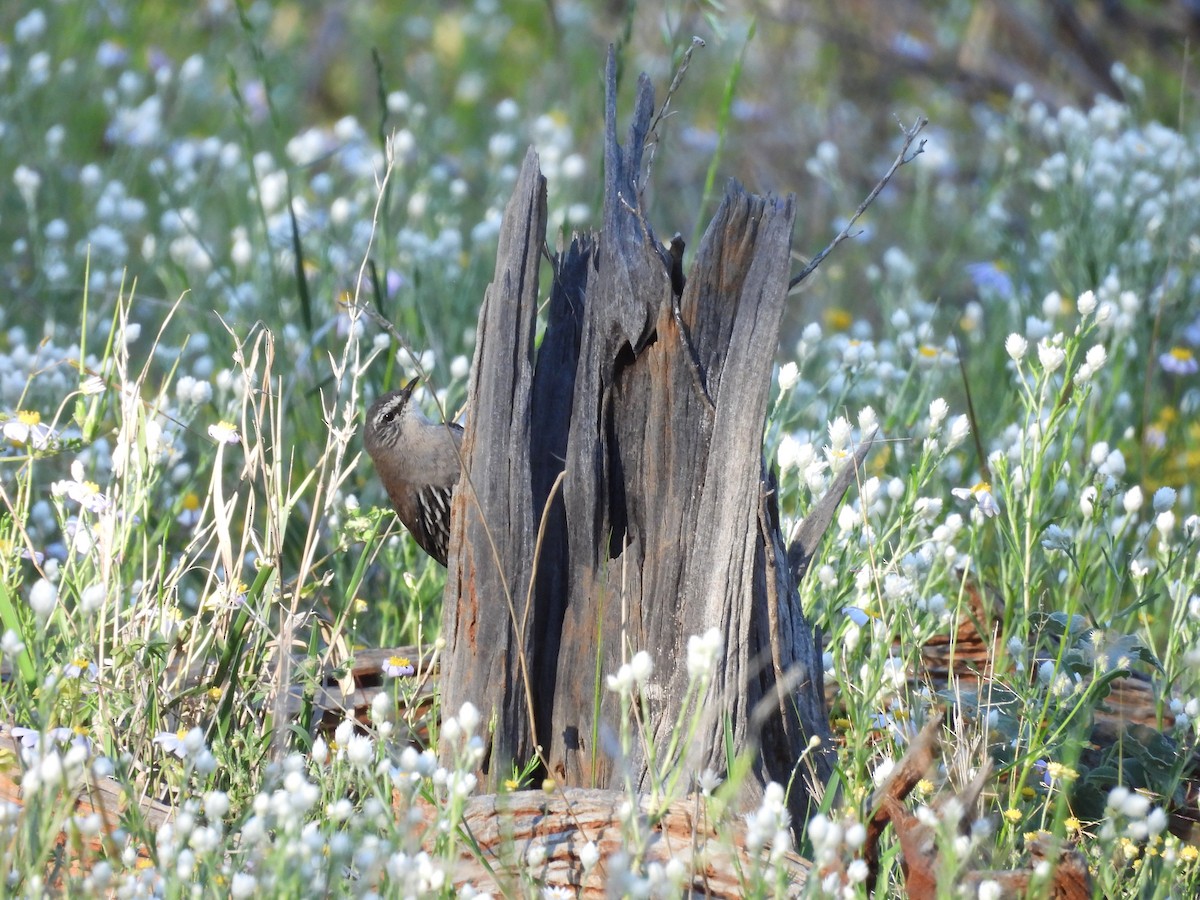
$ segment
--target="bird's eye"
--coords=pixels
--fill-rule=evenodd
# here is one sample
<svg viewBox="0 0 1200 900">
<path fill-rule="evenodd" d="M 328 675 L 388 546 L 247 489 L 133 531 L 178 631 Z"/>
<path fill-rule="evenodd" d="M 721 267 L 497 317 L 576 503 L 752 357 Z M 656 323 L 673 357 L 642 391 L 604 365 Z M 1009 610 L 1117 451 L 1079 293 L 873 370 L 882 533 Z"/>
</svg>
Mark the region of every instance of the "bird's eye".
<svg viewBox="0 0 1200 900">
<path fill-rule="evenodd" d="M 396 418 L 397 412 L 395 409 L 390 409 L 384 413 L 381 419 L 383 424 L 389 424 Z"/>
</svg>

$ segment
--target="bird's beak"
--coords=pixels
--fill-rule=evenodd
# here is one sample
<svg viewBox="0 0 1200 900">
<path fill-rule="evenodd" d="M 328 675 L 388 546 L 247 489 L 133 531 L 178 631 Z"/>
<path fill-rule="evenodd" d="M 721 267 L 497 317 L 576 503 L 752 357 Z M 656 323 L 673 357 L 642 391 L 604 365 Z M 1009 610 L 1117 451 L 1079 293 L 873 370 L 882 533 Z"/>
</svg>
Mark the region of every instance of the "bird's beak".
<svg viewBox="0 0 1200 900">
<path fill-rule="evenodd" d="M 412 378 L 402 389 L 405 394 L 411 395 L 417 386 L 420 380 L 420 376 L 419 375 Z"/>
</svg>

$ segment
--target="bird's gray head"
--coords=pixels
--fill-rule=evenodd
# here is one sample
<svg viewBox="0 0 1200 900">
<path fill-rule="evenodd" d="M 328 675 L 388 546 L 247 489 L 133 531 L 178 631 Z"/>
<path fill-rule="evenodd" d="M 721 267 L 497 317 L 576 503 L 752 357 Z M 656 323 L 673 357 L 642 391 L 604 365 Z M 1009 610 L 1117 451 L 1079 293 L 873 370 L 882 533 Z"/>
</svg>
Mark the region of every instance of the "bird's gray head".
<svg viewBox="0 0 1200 900">
<path fill-rule="evenodd" d="M 379 450 L 394 448 L 400 438 L 406 421 L 413 417 L 423 421 L 424 417 L 411 401 L 419 379 L 414 378 L 403 387 L 386 393 L 377 398 L 368 410 L 365 423 L 364 444 L 369 455 L 375 457 Z"/>
</svg>

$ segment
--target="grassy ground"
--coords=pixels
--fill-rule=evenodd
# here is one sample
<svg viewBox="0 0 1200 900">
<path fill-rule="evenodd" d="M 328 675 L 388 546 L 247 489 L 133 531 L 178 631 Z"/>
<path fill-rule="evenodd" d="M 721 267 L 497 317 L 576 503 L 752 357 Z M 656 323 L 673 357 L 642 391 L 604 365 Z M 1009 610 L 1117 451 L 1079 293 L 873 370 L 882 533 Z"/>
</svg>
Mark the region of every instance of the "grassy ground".
<svg viewBox="0 0 1200 900">
<path fill-rule="evenodd" d="M 357 430 L 368 399 L 420 369 L 450 409 L 462 398 L 479 299 L 491 272 L 500 211 L 525 146 L 537 146 L 557 227 L 591 227 L 598 217 L 600 60 L 627 23 L 618 13 L 542 3 L 406 4 L 404 15 L 364 6 L 99 4 L 67 1 L 0 13 L 0 427 L 0 647 L 8 674 L 0 689 L 0 730 L 18 737 L 25 807 L 0 807 L 0 842 L 11 896 L 41 896 L 60 832 L 72 843 L 98 833 L 98 818 L 75 815 L 56 798 L 86 777 L 116 777 L 132 795 L 167 799 L 180 813 L 159 832 L 131 819 L 102 858 L 66 881 L 69 891 L 237 896 L 443 893 L 479 722 L 456 710 L 457 767 L 388 744 L 397 723 L 381 703 L 374 732 L 313 743 L 278 685 L 310 686 L 329 646 L 435 643 L 442 576 L 398 529 L 360 452 Z M 963 724 L 944 776 L 951 782 L 990 754 L 998 767 L 992 793 L 963 838 L 949 812 L 941 823 L 947 895 L 960 868 L 1020 866 L 1031 832 L 1078 840 L 1103 896 L 1186 896 L 1200 892 L 1196 849 L 1166 832 L 1200 717 L 1200 520 L 1197 516 L 1200 169 L 1192 120 L 1152 121 L 1144 110 L 1171 108 L 1121 68 L 1125 101 L 1051 109 L 1027 92 L 963 106 L 941 91 L 921 103 L 933 119 L 929 143 L 802 295 L 779 358 L 778 398 L 764 436 L 790 522 L 803 515 L 851 441 L 878 424 L 888 442 L 815 563 L 801 599 L 827 638 L 826 677 L 838 685 L 839 768 L 845 798 L 801 844 L 831 875 L 810 885 L 813 895 L 864 896 L 860 803 L 940 698 L 906 680 L 923 641 L 949 632 L 974 586 L 999 601 L 997 706 Z M 810 34 L 754 33 L 749 19 L 708 6 L 635 13 L 622 78 L 647 68 L 663 89 L 693 32 L 705 36 L 663 135 L 650 199 L 659 232 L 696 232 L 725 176 L 802 197 L 797 254 L 813 254 L 834 233 L 896 150 L 875 126 L 894 112 L 911 121 L 912 95 L 871 106 L 812 69 L 836 53 Z M 1151 677 L 1165 738 L 1091 755 L 1090 722 L 1114 677 L 1132 670 Z M 441 837 L 423 848 L 411 823 L 390 814 L 394 791 L 436 804 Z M 629 895 L 676 892 L 685 873 L 641 866 L 635 853 L 623 862 Z M 764 843 L 782 849 L 788 832 L 772 806 L 750 821 Z M 803 67 L 770 69 L 782 46 L 822 50 Z M 406 339 L 402 346 L 359 309 L 376 304 Z M 894 894 L 901 876 L 893 853 L 880 886 Z M 702 773 L 661 773 L 682 790 Z M 771 894 L 777 886 L 763 873 L 747 892 Z"/>
</svg>

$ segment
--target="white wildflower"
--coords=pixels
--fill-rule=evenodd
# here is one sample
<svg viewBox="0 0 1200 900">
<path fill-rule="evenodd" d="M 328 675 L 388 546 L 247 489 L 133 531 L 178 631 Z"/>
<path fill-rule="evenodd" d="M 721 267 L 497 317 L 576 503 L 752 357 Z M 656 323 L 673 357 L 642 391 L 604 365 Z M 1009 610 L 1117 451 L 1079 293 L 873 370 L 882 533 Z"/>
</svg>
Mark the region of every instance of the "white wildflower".
<svg viewBox="0 0 1200 900">
<path fill-rule="evenodd" d="M 209 426 L 208 433 L 211 438 L 219 443 L 235 444 L 240 442 L 240 437 L 235 425 L 223 421 Z"/>
<path fill-rule="evenodd" d="M 707 679 L 711 674 L 716 663 L 720 658 L 722 651 L 721 633 L 718 628 L 714 627 L 707 630 L 703 636 L 693 635 L 689 637 L 687 647 L 687 667 L 689 680 Z"/>
<path fill-rule="evenodd" d="M 1066 352 L 1060 345 L 1061 335 L 1057 335 L 1053 338 L 1047 338 L 1039 341 L 1037 349 L 1039 360 L 1047 373 L 1052 373 L 1061 367 L 1066 358 Z"/>
<path fill-rule="evenodd" d="M 29 604 L 38 620 L 43 622 L 47 620 L 53 612 L 57 604 L 58 594 L 57 588 L 51 582 L 44 578 L 39 578 L 31 587 L 29 591 Z"/>
<path fill-rule="evenodd" d="M 777 460 L 781 473 L 786 472 L 791 468 L 797 466 L 800 456 L 800 444 L 791 434 L 784 434 L 780 441 L 777 453 Z"/>
<path fill-rule="evenodd" d="M 1023 359 L 1028 349 L 1028 343 L 1024 337 L 1017 333 L 1012 333 L 1005 339 L 1005 349 L 1011 359 L 1018 362 Z"/>
<path fill-rule="evenodd" d="M 786 392 L 795 386 L 799 380 L 799 370 L 796 362 L 789 362 L 780 367 L 778 378 L 780 393 Z"/>
<path fill-rule="evenodd" d="M 1172 509 L 1175 503 L 1177 495 L 1176 491 L 1170 487 L 1160 487 L 1154 493 L 1152 502 L 1155 513 L 1160 513 L 1168 511 Z"/>
<path fill-rule="evenodd" d="M 830 437 L 831 449 L 835 452 L 843 450 L 848 446 L 851 436 L 851 426 L 847 419 L 839 416 L 834 421 L 829 423 L 828 428 L 828 432 Z"/>
<path fill-rule="evenodd" d="M 970 433 L 970 424 L 967 416 L 964 414 L 956 417 L 952 420 L 946 444 L 946 450 L 953 449 L 963 442 Z"/>
<path fill-rule="evenodd" d="M 1071 533 L 1056 524 L 1050 524 L 1043 533 L 1042 545 L 1046 550 L 1068 552 L 1073 548 L 1073 542 Z"/>
<path fill-rule="evenodd" d="M 630 663 L 631 668 L 634 679 L 639 687 L 644 687 L 648 682 L 653 670 L 653 663 L 649 653 L 643 650 L 635 654 Z"/>
<path fill-rule="evenodd" d="M 949 413 L 949 407 L 945 399 L 938 397 L 931 402 L 929 407 L 930 429 L 931 432 L 936 431 Z"/>
</svg>

